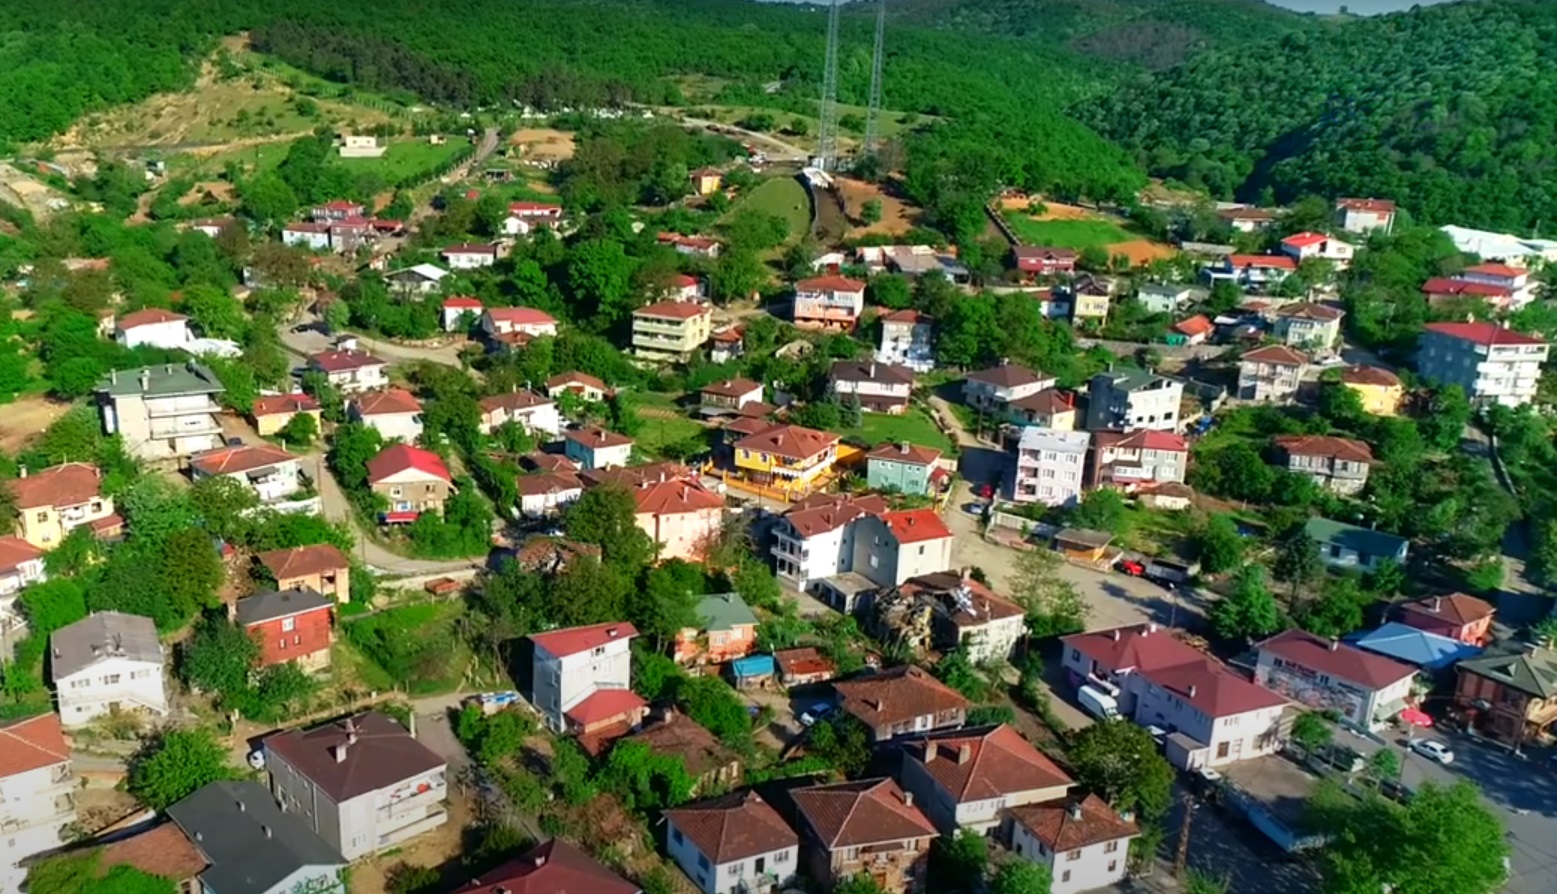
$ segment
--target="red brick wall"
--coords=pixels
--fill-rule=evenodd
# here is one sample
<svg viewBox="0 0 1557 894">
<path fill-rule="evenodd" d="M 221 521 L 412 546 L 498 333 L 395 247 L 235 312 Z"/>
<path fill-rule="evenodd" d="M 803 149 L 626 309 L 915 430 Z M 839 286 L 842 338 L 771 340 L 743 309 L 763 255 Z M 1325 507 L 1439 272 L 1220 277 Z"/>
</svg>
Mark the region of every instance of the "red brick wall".
<svg viewBox="0 0 1557 894">
<path fill-rule="evenodd" d="M 331 628 L 332 612 L 327 608 L 320 608 L 290 617 L 294 623 L 292 630 L 284 630 L 286 618 L 280 618 L 252 625 L 248 629 L 251 637 L 255 638 L 260 647 L 260 662 L 263 667 L 300 658 L 329 648 L 331 641 Z"/>
</svg>

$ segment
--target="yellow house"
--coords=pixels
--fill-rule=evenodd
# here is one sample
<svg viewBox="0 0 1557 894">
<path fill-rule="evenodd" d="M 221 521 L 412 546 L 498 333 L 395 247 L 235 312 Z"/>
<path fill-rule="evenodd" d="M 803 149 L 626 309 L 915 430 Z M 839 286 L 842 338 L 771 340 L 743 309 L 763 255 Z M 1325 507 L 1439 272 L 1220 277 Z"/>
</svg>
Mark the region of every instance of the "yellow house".
<svg viewBox="0 0 1557 894">
<path fill-rule="evenodd" d="M 101 473 L 95 466 L 82 463 L 66 463 L 29 475 L 24 468 L 20 477 L 11 483 L 18 514 L 19 536 L 29 544 L 43 550 L 53 549 L 77 526 L 88 525 L 100 536 L 113 538 L 121 533 L 123 521 L 115 512 L 113 499 L 101 494 Z"/>
<path fill-rule="evenodd" d="M 317 400 L 307 394 L 294 393 L 283 395 L 267 395 L 255 399 L 251 411 L 258 434 L 263 437 L 269 437 L 279 432 L 298 414 L 313 415 L 317 431 L 322 431 L 322 409 Z"/>
<path fill-rule="evenodd" d="M 1404 388 L 1402 382 L 1393 372 L 1377 367 L 1360 365 L 1347 368 L 1341 373 L 1341 384 L 1359 395 L 1364 410 L 1373 415 L 1392 416 L 1397 413 L 1404 397 Z"/>
<path fill-rule="evenodd" d="M 632 339 L 635 355 L 646 359 L 686 361 L 709 340 L 712 330 L 712 315 L 708 306 L 698 303 L 671 300 L 650 305 L 634 312 Z"/>
<path fill-rule="evenodd" d="M 756 483 L 792 491 L 809 491 L 836 461 L 839 439 L 837 435 L 793 425 L 776 425 L 749 435 L 733 444 L 735 465 L 748 479 Z"/>
<path fill-rule="evenodd" d="M 705 167 L 692 172 L 689 176 L 692 187 L 695 193 L 700 196 L 707 196 L 719 191 L 722 187 L 722 174 L 717 168 Z"/>
</svg>

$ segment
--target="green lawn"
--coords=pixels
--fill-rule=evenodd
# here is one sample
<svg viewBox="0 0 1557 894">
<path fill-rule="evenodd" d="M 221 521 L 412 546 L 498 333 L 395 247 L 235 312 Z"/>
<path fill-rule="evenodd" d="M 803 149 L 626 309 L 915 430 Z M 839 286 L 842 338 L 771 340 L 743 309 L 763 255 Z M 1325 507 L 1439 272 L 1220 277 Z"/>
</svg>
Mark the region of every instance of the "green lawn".
<svg viewBox="0 0 1557 894">
<path fill-rule="evenodd" d="M 409 176 L 433 169 L 447 161 L 468 146 L 463 138 L 451 138 L 441 145 L 431 144 L 424 138 L 391 141 L 384 155 L 378 158 L 334 158 L 332 163 L 342 166 L 356 173 L 376 172 L 392 185 Z"/>
<path fill-rule="evenodd" d="M 761 183 L 740 199 L 731 212 L 750 209 L 784 218 L 789 236 L 785 243 L 797 242 L 810 230 L 810 202 L 804 187 L 794 177 L 775 177 Z"/>
<path fill-rule="evenodd" d="M 1056 220 L 1040 221 L 1024 213 L 1008 211 L 1003 215 L 1021 241 L 1031 245 L 1077 249 L 1101 248 L 1139 238 L 1127 230 L 1111 222 L 1096 220 Z"/>
<path fill-rule="evenodd" d="M 920 408 L 911 405 L 902 415 L 864 413 L 860 427 L 839 430 L 839 434 L 848 439 L 859 440 L 874 446 L 884 442 L 905 442 L 938 448 L 949 453 L 954 450 L 954 445 L 936 426 L 930 416 Z"/>
</svg>

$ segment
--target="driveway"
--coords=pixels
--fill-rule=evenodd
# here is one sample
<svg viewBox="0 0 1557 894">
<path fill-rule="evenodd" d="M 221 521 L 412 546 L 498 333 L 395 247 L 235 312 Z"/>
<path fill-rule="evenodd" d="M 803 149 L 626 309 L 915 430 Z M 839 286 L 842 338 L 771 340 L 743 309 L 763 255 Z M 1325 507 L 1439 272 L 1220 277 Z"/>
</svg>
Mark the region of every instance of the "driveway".
<svg viewBox="0 0 1557 894">
<path fill-rule="evenodd" d="M 359 559 L 376 574 L 407 575 L 439 574 L 485 567 L 485 557 L 460 560 L 425 560 L 403 557 L 382 546 L 363 530 L 349 500 L 324 462 L 321 454 L 313 453 L 304 458 L 304 464 L 312 464 L 317 471 L 316 483 L 325 517 L 332 521 L 343 522 L 349 526 L 356 541 L 355 551 Z"/>
<path fill-rule="evenodd" d="M 394 363 L 411 363 L 429 361 L 455 367 L 460 367 L 459 354 L 463 344 L 455 344 L 434 348 L 422 348 L 400 345 L 366 336 L 358 336 L 363 350 Z M 330 349 L 335 338 L 316 329 L 295 333 L 289 328 L 281 331 L 282 345 L 297 356 L 304 358 L 316 353 Z M 318 322 L 316 317 L 303 317 L 303 322 Z"/>
</svg>

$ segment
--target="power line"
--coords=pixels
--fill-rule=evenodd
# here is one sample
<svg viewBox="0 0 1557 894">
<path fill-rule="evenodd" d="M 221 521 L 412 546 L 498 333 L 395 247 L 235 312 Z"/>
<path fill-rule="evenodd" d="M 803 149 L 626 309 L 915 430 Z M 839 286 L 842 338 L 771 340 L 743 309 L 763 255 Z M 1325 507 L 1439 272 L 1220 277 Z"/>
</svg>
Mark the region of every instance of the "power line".
<svg viewBox="0 0 1557 894">
<path fill-rule="evenodd" d="M 878 130 L 882 98 L 882 77 L 884 54 L 884 36 L 886 17 L 886 0 L 879 0 L 874 45 L 872 75 L 865 131 L 864 146 L 866 153 L 874 152 L 878 146 L 879 134 Z"/>
<path fill-rule="evenodd" d="M 832 0 L 828 16 L 828 31 L 819 128 L 818 165 L 824 172 L 836 169 L 837 117 L 837 79 L 840 12 L 843 0 Z"/>
</svg>

